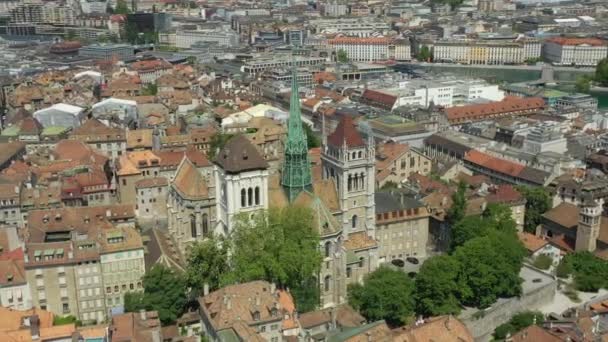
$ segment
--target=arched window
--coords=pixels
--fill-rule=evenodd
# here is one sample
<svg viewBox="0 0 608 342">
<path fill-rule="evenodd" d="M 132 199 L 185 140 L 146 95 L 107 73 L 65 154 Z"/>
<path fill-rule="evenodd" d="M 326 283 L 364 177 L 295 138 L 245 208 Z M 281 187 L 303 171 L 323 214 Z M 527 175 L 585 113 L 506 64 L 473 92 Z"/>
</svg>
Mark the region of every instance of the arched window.
<svg viewBox="0 0 608 342">
<path fill-rule="evenodd" d="M 208 233 L 208 224 L 209 226 L 208 218 L 208 214 L 204 213 L 202 216 L 202 224 L 203 236 L 206 236 Z"/>
<path fill-rule="evenodd" d="M 361 182 L 360 188 L 363 189 L 365 188 L 364 177 L 365 177 L 363 172 L 362 174 L 361 172 L 360 179 L 360 184 Z"/>
<path fill-rule="evenodd" d="M 246 205 L 246 191 L 245 189 L 241 189 L 241 207 L 245 207 Z"/>
<path fill-rule="evenodd" d="M 260 204 L 260 188 L 256 186 L 255 189 L 255 204 L 258 205 Z"/>
<path fill-rule="evenodd" d="M 358 218 L 357 215 L 353 215 L 351 220 L 352 222 L 351 221 L 352 225 L 352 228 L 357 228 L 357 222 Z"/>
<path fill-rule="evenodd" d="M 325 292 L 326 292 L 330 291 L 331 287 L 331 277 L 332 276 L 328 275 L 324 278 L 324 288 Z"/>
<path fill-rule="evenodd" d="M 358 189 L 358 176 L 356 173 L 354 176 L 354 180 L 353 189 L 356 190 Z"/>
<path fill-rule="evenodd" d="M 247 194 L 248 200 L 248 206 L 252 206 L 253 202 L 253 190 L 252 188 L 248 188 Z"/>
<path fill-rule="evenodd" d="M 331 242 L 329 241 L 325 243 L 325 257 L 330 257 L 331 253 Z"/>
<path fill-rule="evenodd" d="M 358 154 L 358 158 L 362 158 L 362 151 L 359 151 Z"/>
<path fill-rule="evenodd" d="M 363 268 L 364 266 L 364 258 L 362 257 L 360 257 L 359 262 L 359 268 Z"/>
<path fill-rule="evenodd" d="M 192 238 L 196 238 L 197 236 L 196 219 L 196 216 L 194 215 L 190 215 L 190 220 L 191 236 Z"/>
<path fill-rule="evenodd" d="M 346 277 L 349 278 L 350 278 L 352 274 L 352 270 L 351 267 L 347 267 L 346 270 Z"/>
<path fill-rule="evenodd" d="M 356 152 L 353 152 L 352 155 L 351 159 L 354 159 L 352 160 L 356 159 Z"/>
<path fill-rule="evenodd" d="M 352 189 L 352 175 L 349 174 L 348 176 L 348 180 L 347 187 L 348 191 L 351 191 Z"/>
</svg>

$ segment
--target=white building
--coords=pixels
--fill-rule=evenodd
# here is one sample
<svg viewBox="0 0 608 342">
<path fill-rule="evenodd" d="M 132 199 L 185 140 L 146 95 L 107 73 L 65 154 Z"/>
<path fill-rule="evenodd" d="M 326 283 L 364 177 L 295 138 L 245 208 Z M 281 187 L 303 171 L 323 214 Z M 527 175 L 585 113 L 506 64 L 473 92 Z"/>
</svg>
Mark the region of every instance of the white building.
<svg viewBox="0 0 608 342">
<path fill-rule="evenodd" d="M 218 224 L 216 230 L 216 234 L 227 234 L 231 232 L 235 223 L 235 216 L 238 214 L 253 215 L 256 211 L 268 209 L 268 164 L 260 154 L 254 145 L 243 135 L 237 135 L 229 141 L 219 153 L 216 160 L 215 173 L 216 190 L 219 194 L 216 207 Z"/>
<path fill-rule="evenodd" d="M 380 37 L 368 37 L 364 38 L 350 37 L 341 37 L 327 40 L 328 44 L 334 48 L 336 52 L 341 50 L 345 51 L 350 61 L 367 62 L 390 60 L 411 60 L 410 44 L 405 39 L 396 39 Z"/>
<path fill-rule="evenodd" d="M 125 125 L 131 122 L 135 122 L 138 118 L 137 105 L 136 101 L 111 98 L 109 98 L 97 103 L 92 106 L 92 116 L 102 122 L 107 126 L 109 126 L 111 122 L 119 122 Z"/>
<path fill-rule="evenodd" d="M 433 50 L 434 61 L 439 61 L 454 62 L 464 64 L 488 64 L 492 65 L 501 64 L 519 64 L 524 63 L 527 59 L 540 57 L 540 46 L 538 42 L 532 39 L 510 40 L 505 41 L 499 40 L 481 40 L 461 39 L 457 40 L 449 39 L 443 39 L 434 43 Z"/>
<path fill-rule="evenodd" d="M 567 141 L 560 129 L 559 125 L 547 121 L 546 123 L 540 124 L 533 128 L 525 137 L 523 144 L 523 150 L 529 153 L 536 154 L 544 152 L 553 152 L 563 154 L 567 152 Z"/>
<path fill-rule="evenodd" d="M 595 66 L 602 59 L 608 57 L 608 46 L 604 40 L 593 38 L 573 38 L 557 37 L 546 40 L 543 46 L 543 57 L 550 61 L 555 65 L 570 65 Z"/>
<path fill-rule="evenodd" d="M 311 33 L 341 33 L 348 36 L 363 37 L 368 37 L 377 34 L 387 34 L 391 29 L 389 25 L 386 21 L 374 18 L 334 18 L 332 19 L 320 19 L 309 21 Z"/>
<path fill-rule="evenodd" d="M 175 35 L 175 46 L 178 48 L 182 48 L 187 49 L 191 48 L 193 44 L 200 42 L 212 42 L 217 43 L 221 46 L 233 47 L 238 46 L 239 40 L 238 34 L 234 31 L 214 30 L 183 30 L 181 31 L 177 31 Z"/>
<path fill-rule="evenodd" d="M 337 17 L 346 16 L 348 12 L 348 6 L 344 3 L 333 0 L 335 1 L 328 2 L 325 6 L 325 15 L 328 16 L 333 17 Z"/>
</svg>

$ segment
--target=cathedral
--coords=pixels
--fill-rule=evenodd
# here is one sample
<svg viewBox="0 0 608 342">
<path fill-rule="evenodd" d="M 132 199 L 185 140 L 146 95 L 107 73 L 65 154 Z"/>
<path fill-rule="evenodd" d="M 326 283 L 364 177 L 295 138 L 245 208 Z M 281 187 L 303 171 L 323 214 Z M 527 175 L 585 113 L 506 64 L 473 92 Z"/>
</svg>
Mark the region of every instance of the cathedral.
<svg viewBox="0 0 608 342">
<path fill-rule="evenodd" d="M 375 149 L 372 141 L 363 139 L 350 117 L 344 117 L 332 134 L 323 137 L 323 145 L 321 151 L 321 177 L 313 177 L 306 136 L 302 123 L 297 83 L 295 75 L 292 79 L 291 96 L 287 138 L 284 150 L 284 159 L 281 169 L 273 173 L 268 163 L 253 144 L 243 135 L 233 136 L 218 153 L 214 162 L 213 180 L 205 179 L 186 162 L 181 166 L 172 188 L 169 204 L 171 211 L 169 229 L 179 237 L 178 245 L 183 253 L 186 249 L 186 244 L 198 239 L 202 239 L 212 233 L 228 236 L 233 229 L 235 216 L 242 213 L 252 215 L 257 211 L 275 207 L 280 208 L 290 205 L 305 206 L 312 210 L 315 228 L 320 232 L 319 250 L 324 258 L 317 279 L 320 291 L 321 307 L 331 307 L 345 302 L 347 297 L 346 291 L 348 283 L 361 282 L 364 276 L 378 268 L 378 246 L 375 236 Z M 210 193 L 205 186 L 194 184 L 214 182 L 215 194 Z M 214 210 L 209 207 L 214 201 Z"/>
</svg>

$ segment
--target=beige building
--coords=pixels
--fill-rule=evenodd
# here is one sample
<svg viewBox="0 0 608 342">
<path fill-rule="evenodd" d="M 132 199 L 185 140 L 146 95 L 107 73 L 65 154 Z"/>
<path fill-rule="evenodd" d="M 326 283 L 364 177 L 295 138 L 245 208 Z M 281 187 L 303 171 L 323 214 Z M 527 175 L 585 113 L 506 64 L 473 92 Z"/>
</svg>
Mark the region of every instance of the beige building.
<svg viewBox="0 0 608 342">
<path fill-rule="evenodd" d="M 169 222 L 169 232 L 175 240 L 182 254 L 186 254 L 187 246 L 194 241 L 208 237 L 212 234 L 216 223 L 216 204 L 215 199 L 210 193 L 207 185 L 207 181 L 202 174 L 189 159 L 184 158 L 179 166 L 175 177 L 170 185 L 167 206 Z"/>
<path fill-rule="evenodd" d="M 603 40 L 595 38 L 577 38 L 555 37 L 545 41 L 543 45 L 543 57 L 555 65 L 567 65 L 590 66 L 595 66 L 601 60 L 608 56 L 608 43 Z"/>
<path fill-rule="evenodd" d="M 127 143 L 126 132 L 124 129 L 116 127 L 108 127 L 98 120 L 93 118 L 88 120 L 70 134 L 70 139 L 81 141 L 98 150 L 112 160 L 114 160 L 122 155 L 126 151 Z"/>
<path fill-rule="evenodd" d="M 427 176 L 431 171 L 431 158 L 405 144 L 390 141 L 388 142 L 379 144 L 376 148 L 376 187 L 380 188 L 388 182 L 399 184 L 408 179 L 410 175 L 415 173 Z"/>
<path fill-rule="evenodd" d="M 135 183 L 136 197 L 136 214 L 139 219 L 166 219 L 167 214 L 168 180 L 164 177 L 157 177 L 155 178 L 147 178 L 139 180 Z"/>
<path fill-rule="evenodd" d="M 247 341 L 258 341 L 279 342 L 284 340 L 289 336 L 297 336 L 299 332 L 299 326 L 295 309 L 295 304 L 290 293 L 284 290 L 278 290 L 275 285 L 264 281 L 254 281 L 248 283 L 231 285 L 205 295 L 199 298 L 200 307 L 199 311 L 203 325 L 203 335 L 211 341 L 240 340 Z"/>
<path fill-rule="evenodd" d="M 444 61 L 465 64 L 498 65 L 496 64 L 523 64 L 527 59 L 540 57 L 540 43 L 534 40 L 528 39 L 520 41 L 474 40 L 467 39 L 459 40 L 445 39 L 434 42 L 433 51 L 433 57 L 435 61 Z"/>
<path fill-rule="evenodd" d="M 380 262 L 389 262 L 396 259 L 403 260 L 408 257 L 414 257 L 418 258 L 427 256 L 426 249 L 429 237 L 429 214 L 424 204 L 402 192 L 396 191 L 392 192 L 376 192 L 375 196 L 376 210 L 376 234 L 379 246 L 379 256 Z"/>
<path fill-rule="evenodd" d="M 327 40 L 328 45 L 335 49 L 336 53 L 341 50 L 346 52 L 347 56 L 350 61 L 363 62 L 367 62 L 391 60 L 411 60 L 411 53 L 409 41 L 402 39 L 397 39 L 382 37 L 339 37 Z"/>
</svg>

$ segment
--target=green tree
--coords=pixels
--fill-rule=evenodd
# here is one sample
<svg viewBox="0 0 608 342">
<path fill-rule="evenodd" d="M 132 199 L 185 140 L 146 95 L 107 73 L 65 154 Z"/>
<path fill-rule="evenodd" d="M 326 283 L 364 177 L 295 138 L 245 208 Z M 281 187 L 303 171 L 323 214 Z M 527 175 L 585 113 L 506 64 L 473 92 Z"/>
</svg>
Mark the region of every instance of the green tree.
<svg viewBox="0 0 608 342">
<path fill-rule="evenodd" d="M 431 2 L 435 4 L 446 4 L 450 5 L 451 8 L 454 9 L 458 6 L 463 3 L 464 0 L 432 0 Z"/>
<path fill-rule="evenodd" d="M 131 11 L 127 4 L 125 0 L 117 0 L 115 10 L 114 8 L 114 13 L 117 14 L 123 14 L 125 15 L 131 13 Z"/>
<path fill-rule="evenodd" d="M 595 72 L 595 81 L 599 83 L 602 86 L 608 86 L 608 58 L 604 58 L 597 64 Z"/>
<path fill-rule="evenodd" d="M 321 146 L 321 142 L 319 138 L 314 132 L 310 126 L 306 124 L 302 124 L 303 128 L 305 133 L 306 133 L 308 149 L 319 147 Z"/>
<path fill-rule="evenodd" d="M 459 276 L 461 303 L 465 305 L 485 308 L 493 304 L 498 298 L 515 296 L 521 294 L 521 281 L 519 274 L 526 252 L 514 233 L 493 231 L 487 235 L 470 240 L 456 249 L 454 256 L 462 266 Z"/>
<path fill-rule="evenodd" d="M 508 232 L 515 233 L 517 225 L 515 221 L 512 216 L 512 212 L 511 208 L 503 204 L 496 203 L 488 204 L 482 215 L 485 224 L 496 230 L 503 232 Z"/>
<path fill-rule="evenodd" d="M 452 226 L 451 237 L 451 249 L 452 251 L 457 247 L 462 245 L 468 241 L 480 236 L 485 236 L 491 227 L 486 226 L 485 222 L 481 216 L 468 216 L 458 221 Z"/>
<path fill-rule="evenodd" d="M 337 53 L 337 61 L 340 63 L 348 63 L 349 61 L 348 54 L 345 50 L 341 49 L 339 49 Z"/>
<path fill-rule="evenodd" d="M 577 77 L 575 85 L 575 90 L 580 93 L 589 93 L 591 89 L 592 77 L 591 77 L 587 75 L 585 75 Z"/>
<path fill-rule="evenodd" d="M 567 258 L 562 258 L 559 264 L 556 269 L 556 276 L 560 278 L 568 278 L 572 273 L 573 272 L 571 263 L 569 263 Z"/>
<path fill-rule="evenodd" d="M 208 284 L 210 290 L 216 290 L 226 283 L 224 277 L 230 270 L 228 258 L 229 252 L 229 240 L 222 238 L 212 237 L 203 241 L 198 241 L 191 245 L 188 254 L 188 259 L 185 276 L 187 284 L 192 290 L 195 295 L 200 295 L 203 291 L 204 284 Z"/>
<path fill-rule="evenodd" d="M 154 83 L 150 83 L 144 87 L 142 91 L 142 95 L 147 96 L 152 96 L 157 95 L 158 91 L 158 88 L 156 84 Z"/>
<path fill-rule="evenodd" d="M 461 308 L 458 297 L 459 288 L 458 277 L 461 267 L 457 259 L 448 255 L 441 255 L 430 258 L 424 263 L 415 279 L 416 313 L 426 316 L 433 316 L 449 314 L 458 314 Z"/>
<path fill-rule="evenodd" d="M 549 269 L 551 266 L 553 261 L 552 257 L 542 254 L 535 258 L 532 265 L 540 269 L 545 270 Z"/>
<path fill-rule="evenodd" d="M 466 183 L 460 182 L 458 185 L 458 189 L 452 196 L 452 201 L 453 203 L 447 214 L 448 221 L 453 224 L 461 220 L 465 216 L 467 203 L 466 198 Z"/>
<path fill-rule="evenodd" d="M 424 45 L 424 47 L 423 45 L 418 53 L 417 58 L 420 61 L 431 61 L 432 57 L 431 51 L 430 50 L 428 46 Z"/>
<path fill-rule="evenodd" d="M 214 159 L 217 152 L 222 149 L 227 142 L 235 135 L 231 134 L 230 134 L 218 132 L 211 139 L 209 149 L 207 153 L 208 158 L 212 160 Z"/>
<path fill-rule="evenodd" d="M 544 316 L 541 312 L 535 311 L 527 311 L 516 314 L 506 323 L 501 325 L 496 328 L 493 335 L 495 340 L 504 340 L 508 334 L 513 334 L 520 331 L 525 328 L 530 326 L 534 324 L 538 325 L 542 325 L 544 321 Z"/>
<path fill-rule="evenodd" d="M 396 182 L 390 181 L 386 181 L 380 188 L 380 190 L 387 190 L 396 189 L 398 188 L 398 184 Z"/>
<path fill-rule="evenodd" d="M 158 312 L 160 321 L 164 325 L 172 324 L 181 316 L 184 311 L 187 300 L 186 291 L 186 283 L 182 275 L 176 273 L 172 270 L 163 265 L 157 264 L 143 277 L 143 283 L 144 289 L 143 293 L 128 293 L 125 297 L 125 311 L 132 312 L 142 309 L 149 310 L 154 310 Z"/>
<path fill-rule="evenodd" d="M 356 283 L 349 286 L 348 297 L 348 302 L 364 316 L 370 321 L 374 321 L 384 319 L 390 326 L 400 326 L 406 323 L 407 318 L 413 315 L 414 311 L 414 298 L 413 294 L 414 288 L 412 281 L 404 272 L 392 269 L 383 265 L 378 269 L 365 277 L 363 285 Z"/>
<path fill-rule="evenodd" d="M 83 323 L 74 316 L 70 315 L 65 315 L 67 316 L 54 316 L 53 319 L 53 324 L 54 326 L 70 324 L 74 324 L 77 326 L 81 326 L 82 324 Z"/>
<path fill-rule="evenodd" d="M 595 292 L 602 288 L 606 288 L 608 283 L 608 263 L 598 258 L 590 252 L 577 252 L 566 256 L 565 262 L 569 263 L 574 274 L 574 282 L 578 291 Z"/>
<path fill-rule="evenodd" d="M 543 187 L 533 187 L 521 186 L 516 189 L 525 196 L 526 202 L 525 209 L 524 230 L 531 233 L 535 233 L 536 227 L 540 224 L 544 213 L 551 208 L 551 199 L 549 194 Z"/>
<path fill-rule="evenodd" d="M 299 294 L 316 295 L 307 290 L 311 283 L 312 279 L 319 271 L 322 258 L 319 248 L 320 240 L 319 233 L 313 225 L 313 215 L 311 210 L 303 207 L 291 206 L 281 209 L 273 209 L 257 214 L 252 218 L 246 215 L 238 215 L 231 238 L 233 242 L 232 255 L 231 261 L 233 268 L 229 278 L 239 282 L 243 282 L 261 279 L 277 283 L 280 287 L 291 289 L 299 311 L 304 312 L 312 310 L 317 306 L 319 301 L 318 296 L 311 298 L 298 296 Z"/>
</svg>

